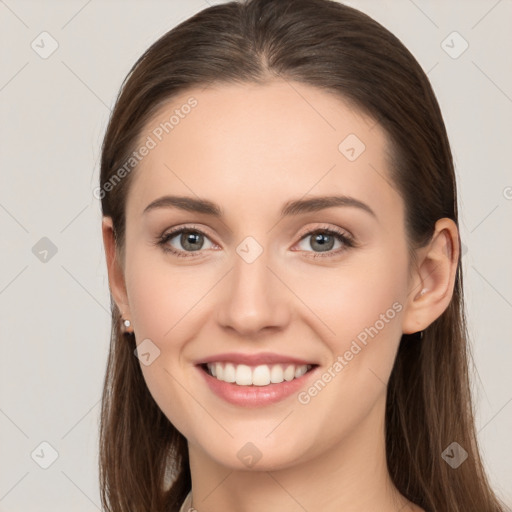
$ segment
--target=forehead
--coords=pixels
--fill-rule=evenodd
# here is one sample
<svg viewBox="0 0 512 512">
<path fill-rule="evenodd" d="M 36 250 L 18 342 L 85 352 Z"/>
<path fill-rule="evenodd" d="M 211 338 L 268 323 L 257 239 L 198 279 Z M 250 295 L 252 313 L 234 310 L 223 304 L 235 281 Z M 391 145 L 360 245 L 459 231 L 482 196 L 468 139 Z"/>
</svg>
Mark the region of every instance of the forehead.
<svg viewBox="0 0 512 512">
<path fill-rule="evenodd" d="M 151 148 L 136 167 L 126 209 L 141 212 L 149 202 L 164 194 L 193 195 L 212 199 L 224 205 L 225 212 L 239 212 L 252 207 L 279 209 L 284 199 L 316 194 L 323 195 L 334 191 L 376 203 L 396 200 L 397 193 L 389 177 L 387 139 L 383 130 L 374 120 L 361 113 L 342 98 L 312 86 L 282 80 L 264 84 L 219 84 L 205 88 L 192 88 L 169 101 L 147 124 L 140 135 L 139 145 L 146 143 Z"/>
</svg>

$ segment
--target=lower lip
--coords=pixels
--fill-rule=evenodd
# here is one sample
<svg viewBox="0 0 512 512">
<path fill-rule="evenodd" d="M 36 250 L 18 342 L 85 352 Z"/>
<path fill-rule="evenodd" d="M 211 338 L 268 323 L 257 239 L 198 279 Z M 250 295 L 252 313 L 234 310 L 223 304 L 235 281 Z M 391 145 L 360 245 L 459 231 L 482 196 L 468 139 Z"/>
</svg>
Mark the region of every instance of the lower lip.
<svg viewBox="0 0 512 512">
<path fill-rule="evenodd" d="M 208 374 L 203 368 L 197 366 L 198 370 L 202 375 L 210 389 L 218 396 L 228 402 L 235 405 L 249 407 L 254 407 L 263 406 L 278 402 L 298 392 L 305 384 L 318 367 L 315 367 L 305 374 L 298 378 L 295 378 L 291 381 L 286 381 L 276 384 L 271 384 L 264 386 L 242 386 L 232 383 L 228 383 L 217 379 Z"/>
</svg>

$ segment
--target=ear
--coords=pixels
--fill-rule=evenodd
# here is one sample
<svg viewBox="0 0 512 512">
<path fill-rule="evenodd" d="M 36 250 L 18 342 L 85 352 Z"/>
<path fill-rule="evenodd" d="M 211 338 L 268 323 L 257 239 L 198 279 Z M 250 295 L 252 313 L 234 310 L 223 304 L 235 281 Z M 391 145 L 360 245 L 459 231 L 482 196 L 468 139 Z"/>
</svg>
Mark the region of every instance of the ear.
<svg viewBox="0 0 512 512">
<path fill-rule="evenodd" d="M 402 328 L 404 334 L 410 334 L 423 330 L 436 320 L 447 308 L 452 298 L 460 251 L 458 229 L 453 219 L 443 218 L 436 221 L 434 233 L 430 242 L 427 246 L 417 250 L 416 255 L 417 260 L 410 280 L 409 294 L 407 299 Z"/>
<path fill-rule="evenodd" d="M 110 290 L 112 295 L 123 318 L 130 318 L 130 313 L 124 276 L 124 269 L 119 259 L 119 255 L 117 250 L 113 227 L 112 218 L 105 215 L 102 220 L 102 233 L 105 250 Z"/>
</svg>

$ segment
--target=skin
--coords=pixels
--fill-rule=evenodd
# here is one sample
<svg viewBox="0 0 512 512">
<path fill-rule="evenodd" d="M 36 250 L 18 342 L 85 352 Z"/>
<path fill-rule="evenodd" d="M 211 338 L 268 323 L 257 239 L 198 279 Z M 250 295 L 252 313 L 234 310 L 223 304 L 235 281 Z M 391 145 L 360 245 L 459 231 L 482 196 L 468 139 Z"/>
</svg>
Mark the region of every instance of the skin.
<svg viewBox="0 0 512 512">
<path fill-rule="evenodd" d="M 141 134 L 141 140 L 193 95 L 199 105 L 141 161 L 134 177 L 126 203 L 126 245 L 123 259 L 116 251 L 109 217 L 102 221 L 111 291 L 123 317 L 131 320 L 138 344 L 148 337 L 161 352 L 150 366 L 140 365 L 151 394 L 166 416 L 188 440 L 194 507 L 201 512 L 240 511 L 290 512 L 300 510 L 393 512 L 420 509 L 400 495 L 390 480 L 385 461 L 384 422 L 386 388 L 402 333 L 422 331 L 446 309 L 452 296 L 459 249 L 457 227 L 450 219 L 439 219 L 431 244 L 416 251 L 416 264 L 410 261 L 404 226 L 404 202 L 391 181 L 386 156 L 386 135 L 378 124 L 349 107 L 342 99 L 309 86 L 277 80 L 263 85 L 224 85 L 187 91 L 162 108 Z M 401 309 L 308 404 L 300 404 L 295 394 L 276 404 L 253 408 L 231 405 L 211 392 L 193 362 L 222 352 L 257 353 L 269 351 L 299 357 L 319 364 L 318 376 L 350 348 L 352 341 L 398 301 Z M 335 194 L 345 194 L 368 204 L 376 216 L 347 205 L 280 219 L 281 206 L 288 200 Z M 192 225 L 206 233 L 201 250 L 184 259 L 165 252 L 153 242 L 170 227 Z M 208 199 L 222 206 L 224 218 L 163 207 L 142 214 L 148 204 L 166 194 Z M 336 241 L 327 257 L 310 257 L 322 253 L 313 236 L 301 237 L 304 232 L 333 226 L 351 234 L 358 244 L 335 254 L 343 243 Z M 337 148 L 348 134 L 356 134 L 367 148 L 355 161 L 349 161 Z M 235 250 L 250 235 L 265 251 L 249 265 Z M 236 455 L 247 442 L 255 444 L 262 456 L 250 469 Z M 179 234 L 167 244 L 185 252 Z"/>
</svg>

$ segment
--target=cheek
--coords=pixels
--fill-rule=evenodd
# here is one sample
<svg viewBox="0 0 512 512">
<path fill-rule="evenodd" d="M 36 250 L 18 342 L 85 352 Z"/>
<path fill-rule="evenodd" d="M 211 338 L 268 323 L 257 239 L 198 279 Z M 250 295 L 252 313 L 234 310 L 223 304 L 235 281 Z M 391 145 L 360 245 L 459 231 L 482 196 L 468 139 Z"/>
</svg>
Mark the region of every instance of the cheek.
<svg viewBox="0 0 512 512">
<path fill-rule="evenodd" d="M 407 287 L 406 259 L 398 253 L 390 258 L 384 254 L 372 259 L 372 264 L 356 265 L 323 276 L 319 273 L 316 280 L 309 277 L 302 282 L 303 290 L 310 289 L 308 304 L 334 333 L 326 336 L 323 341 L 329 349 L 330 360 L 326 361 L 324 371 L 310 387 L 303 390 L 299 398 L 305 417 L 315 417 L 320 429 L 316 433 L 327 446 L 358 426 L 385 392 L 395 359 L 402 332 L 401 321 Z M 337 425 L 332 428 L 324 428 L 327 423 Z"/>
<path fill-rule="evenodd" d="M 183 378 L 187 379 L 190 369 L 182 361 L 182 351 L 189 341 L 199 334 L 202 324 L 196 320 L 201 311 L 201 299 L 218 279 L 211 271 L 208 275 L 200 270 L 201 266 L 191 267 L 171 265 L 161 256 L 155 255 L 155 251 L 147 252 L 132 249 L 126 262 L 126 283 L 131 314 L 138 344 L 143 343 L 150 347 L 151 358 L 157 355 L 148 366 L 141 362 L 141 370 L 150 393 L 160 408 L 178 430 L 186 431 L 188 413 L 190 406 L 190 397 L 183 389 Z"/>
<path fill-rule="evenodd" d="M 382 253 L 359 265 L 352 265 L 321 277 L 320 272 L 315 280 L 309 278 L 303 283 L 304 289 L 309 283 L 311 306 L 321 319 L 334 333 L 324 339 L 328 343 L 331 360 L 327 362 L 327 368 L 330 372 L 317 387 L 321 392 L 305 390 L 304 401 L 310 400 L 315 411 L 329 411 L 344 431 L 348 431 L 364 417 L 385 391 L 394 363 L 402 332 L 401 322 L 407 290 L 407 260 L 405 253 L 397 252 L 393 254 Z M 347 417 L 346 411 L 352 411 Z"/>
<path fill-rule="evenodd" d="M 148 338 L 153 339 L 159 344 L 165 343 L 173 348 L 169 341 L 176 338 L 176 333 L 181 332 L 195 306 L 208 289 L 208 282 L 197 266 L 181 267 L 167 263 L 164 258 L 153 249 L 147 252 L 133 250 L 126 266 L 126 281 L 130 310 L 138 339 Z"/>
<path fill-rule="evenodd" d="M 306 271 L 298 272 L 294 275 L 288 271 L 287 280 L 294 283 L 294 291 L 318 319 L 317 325 L 323 325 L 321 332 L 325 333 L 334 356 L 349 350 L 351 343 L 354 339 L 359 339 L 363 345 L 369 339 L 388 339 L 396 342 L 401 333 L 401 314 L 407 290 L 407 262 L 405 257 L 397 252 L 389 255 L 382 252 L 361 259 L 353 264 L 341 265 L 337 268 L 318 268 L 311 267 Z"/>
<path fill-rule="evenodd" d="M 186 398 L 179 386 L 179 374 L 178 369 L 180 353 L 179 344 L 174 342 L 179 335 L 178 331 L 181 326 L 179 319 L 184 315 L 183 306 L 178 295 L 172 287 L 171 277 L 159 272 L 159 268 L 144 266 L 137 267 L 133 266 L 127 282 L 127 286 L 131 311 L 140 360 L 140 367 L 149 392 L 160 409 L 180 432 L 186 422 L 183 412 L 187 410 Z M 145 361 L 144 353 L 149 353 L 149 361 Z"/>
</svg>

